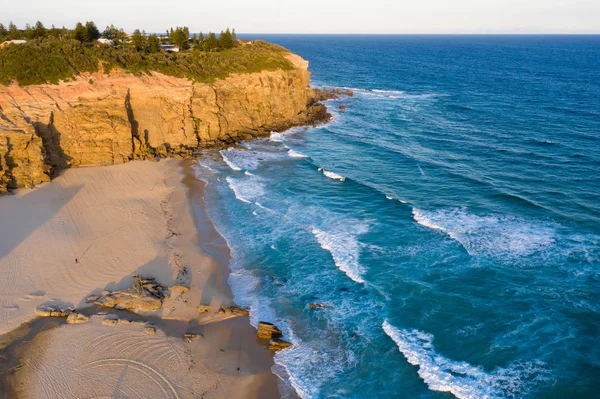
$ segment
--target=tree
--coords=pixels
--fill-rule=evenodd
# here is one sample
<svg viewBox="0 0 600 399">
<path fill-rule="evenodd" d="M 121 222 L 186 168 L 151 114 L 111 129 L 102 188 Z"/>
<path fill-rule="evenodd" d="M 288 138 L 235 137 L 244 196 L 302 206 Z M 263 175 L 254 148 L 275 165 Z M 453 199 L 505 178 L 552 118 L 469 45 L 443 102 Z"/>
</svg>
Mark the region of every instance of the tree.
<svg viewBox="0 0 600 399">
<path fill-rule="evenodd" d="M 210 51 L 217 50 L 219 46 L 219 41 L 217 38 L 215 33 L 209 32 L 207 37 L 204 41 L 204 48 L 206 51 Z"/>
<path fill-rule="evenodd" d="M 42 38 L 46 36 L 47 35 L 47 31 L 42 22 L 41 21 L 37 21 L 33 30 L 33 34 L 34 38 Z"/>
<path fill-rule="evenodd" d="M 177 46 L 181 51 L 185 50 L 189 48 L 189 31 L 187 27 L 182 28 L 178 27 L 174 30 L 172 30 L 172 34 L 170 36 L 171 42 Z M 187 34 L 186 36 L 186 32 L 188 32 Z"/>
<path fill-rule="evenodd" d="M 8 31 L 5 26 L 1 23 L 0 24 L 0 36 L 3 37 L 7 35 L 8 33 Z"/>
<path fill-rule="evenodd" d="M 231 33 L 233 42 L 233 46 L 236 47 L 238 44 L 237 36 L 234 28 Z"/>
<path fill-rule="evenodd" d="M 231 32 L 229 28 L 227 28 L 225 32 L 221 31 L 219 38 L 219 45 L 221 49 L 229 49 L 233 48 L 233 41 Z"/>
<path fill-rule="evenodd" d="M 153 34 L 149 37 L 148 42 L 148 51 L 151 53 L 155 53 L 160 51 L 160 41 L 157 35 Z"/>
<path fill-rule="evenodd" d="M 22 38 L 22 34 L 18 29 L 16 25 L 11 21 L 9 24 L 8 34 L 7 36 L 7 40 L 18 40 Z"/>
<path fill-rule="evenodd" d="M 146 47 L 146 40 L 145 36 L 141 33 L 139 29 L 136 29 L 133 34 L 131 38 L 131 42 L 135 49 L 139 52 L 145 51 Z"/>
<path fill-rule="evenodd" d="M 25 26 L 24 34 L 26 39 L 29 40 L 31 40 L 35 38 L 33 29 L 30 24 L 27 23 Z"/>
<path fill-rule="evenodd" d="M 97 27 L 93 21 L 87 21 L 85 27 L 87 32 L 86 39 L 89 43 L 90 42 L 97 40 L 101 36 L 100 32 Z"/>
<path fill-rule="evenodd" d="M 72 31 L 72 35 L 74 39 L 79 41 L 82 43 L 86 41 L 88 36 L 86 27 L 80 22 L 79 21 L 76 25 L 75 29 Z"/>
</svg>

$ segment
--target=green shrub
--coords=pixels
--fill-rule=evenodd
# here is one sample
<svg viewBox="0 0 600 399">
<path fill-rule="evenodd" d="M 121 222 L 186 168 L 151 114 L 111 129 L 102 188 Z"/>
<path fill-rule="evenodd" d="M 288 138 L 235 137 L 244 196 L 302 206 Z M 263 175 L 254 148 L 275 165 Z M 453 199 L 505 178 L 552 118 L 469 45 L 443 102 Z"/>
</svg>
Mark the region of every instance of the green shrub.
<svg viewBox="0 0 600 399">
<path fill-rule="evenodd" d="M 158 52 L 150 53 L 136 51 L 132 46 L 126 44 L 120 45 L 116 48 L 92 46 L 73 39 L 48 37 L 29 41 L 25 44 L 11 45 L 0 50 L 0 84 L 5 85 L 15 82 L 23 86 L 48 83 L 55 84 L 62 80 L 69 80 L 84 72 L 97 72 L 101 64 L 107 74 L 113 68 L 120 68 L 138 75 L 156 71 L 170 76 L 186 78 L 199 82 L 212 82 L 216 79 L 224 78 L 233 73 L 251 73 L 266 70 L 289 70 L 294 67 L 285 57 L 287 50 L 275 45 L 259 41 L 250 46 L 240 46 L 216 52 L 211 52 L 196 50 L 177 53 Z"/>
</svg>

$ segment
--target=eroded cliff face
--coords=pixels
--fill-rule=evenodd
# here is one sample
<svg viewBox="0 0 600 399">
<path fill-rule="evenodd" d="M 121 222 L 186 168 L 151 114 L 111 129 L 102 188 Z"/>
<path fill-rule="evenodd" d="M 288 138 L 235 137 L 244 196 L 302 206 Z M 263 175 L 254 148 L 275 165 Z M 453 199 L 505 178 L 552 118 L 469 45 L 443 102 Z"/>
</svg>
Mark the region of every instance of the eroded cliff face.
<svg viewBox="0 0 600 399">
<path fill-rule="evenodd" d="M 289 71 L 265 71 L 260 73 L 233 75 L 209 85 L 158 74 L 136 76 L 119 71 L 106 75 L 100 74 L 81 76 L 74 81 L 53 85 L 0 87 L 0 192 L 13 188 L 31 186 L 48 180 L 67 167 L 83 165 L 110 165 L 157 155 L 189 155 L 199 148 L 227 144 L 264 135 L 273 130 L 282 130 L 296 125 L 311 124 L 326 118 L 326 108 L 317 103 L 310 82 L 308 63 L 297 56 L 290 54 L 289 58 L 297 68 Z"/>
</svg>

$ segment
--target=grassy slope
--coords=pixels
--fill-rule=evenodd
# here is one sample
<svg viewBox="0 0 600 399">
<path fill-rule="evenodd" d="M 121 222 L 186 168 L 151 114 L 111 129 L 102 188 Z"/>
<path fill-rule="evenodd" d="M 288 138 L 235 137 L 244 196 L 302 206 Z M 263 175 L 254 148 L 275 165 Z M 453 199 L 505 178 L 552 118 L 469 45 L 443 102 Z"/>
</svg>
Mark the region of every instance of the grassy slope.
<svg viewBox="0 0 600 399">
<path fill-rule="evenodd" d="M 107 73 L 113 67 L 121 68 L 136 74 L 140 74 L 155 71 L 171 76 L 188 78 L 195 81 L 209 83 L 219 78 L 224 78 L 232 73 L 248 73 L 278 69 L 289 70 L 294 68 L 285 57 L 287 50 L 275 45 L 264 42 L 257 42 L 250 46 L 243 46 L 228 50 L 217 52 L 190 51 L 182 53 L 159 53 L 149 54 L 136 52 L 129 48 L 121 48 L 87 47 L 74 40 L 32 40 L 25 44 L 9 46 L 0 50 L 0 85 L 6 85 L 17 81 L 21 86 L 49 83 L 56 84 L 60 81 L 70 79 L 82 72 L 97 72 L 101 63 Z"/>
</svg>

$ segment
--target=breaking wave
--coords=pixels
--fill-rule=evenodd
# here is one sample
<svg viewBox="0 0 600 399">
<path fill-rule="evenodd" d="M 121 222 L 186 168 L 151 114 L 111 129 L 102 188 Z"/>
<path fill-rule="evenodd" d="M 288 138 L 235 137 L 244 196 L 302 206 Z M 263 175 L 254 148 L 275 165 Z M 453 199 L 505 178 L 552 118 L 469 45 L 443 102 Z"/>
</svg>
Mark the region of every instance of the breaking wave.
<svg viewBox="0 0 600 399">
<path fill-rule="evenodd" d="M 322 168 L 317 169 L 322 172 L 325 176 L 331 179 L 333 179 L 341 181 L 345 181 L 346 179 L 346 177 L 340 175 L 330 171 L 328 171 Z"/>
<path fill-rule="evenodd" d="M 227 175 L 226 179 L 227 183 L 237 199 L 243 202 L 248 203 L 252 203 L 265 194 L 265 188 L 263 184 L 256 178 L 252 176 L 249 178 L 235 178 Z"/>
<path fill-rule="evenodd" d="M 316 228 L 312 228 L 312 233 L 316 238 L 322 248 L 330 252 L 336 266 L 355 282 L 360 283 L 364 283 L 362 276 L 365 271 L 364 267 L 359 263 L 359 243 L 357 237 L 360 234 L 364 234 L 368 232 L 368 228 L 363 225 L 358 225 L 353 229 L 348 227 L 334 231 L 326 231 Z"/>
<path fill-rule="evenodd" d="M 521 257 L 528 256 L 542 251 L 555 243 L 555 228 L 551 225 L 543 225 L 520 218 L 508 216 L 480 216 L 468 213 L 465 209 L 443 209 L 435 211 L 425 211 L 413 208 L 413 219 L 420 225 L 446 233 L 449 237 L 459 242 L 471 256 L 488 256 Z"/>
<path fill-rule="evenodd" d="M 497 368 L 488 374 L 482 367 L 472 365 L 466 362 L 454 361 L 443 356 L 436 352 L 433 343 L 434 336 L 417 330 L 405 330 L 394 327 L 386 319 L 382 326 L 384 331 L 397 345 L 399 350 L 410 364 L 419 367 L 418 373 L 432 391 L 448 392 L 460 399 L 488 399 L 508 397 L 512 398 L 521 397 L 528 389 L 526 381 L 532 382 L 547 381 L 549 372 L 543 362 L 516 363 L 506 368 Z"/>
<path fill-rule="evenodd" d="M 295 158 L 307 158 L 308 156 L 298 152 L 291 149 L 289 149 L 288 154 L 290 157 Z"/>
<path fill-rule="evenodd" d="M 231 159 L 227 157 L 226 152 L 228 151 L 221 150 L 220 153 L 222 157 L 225 162 L 232 170 L 236 171 L 240 171 L 243 169 L 242 168 L 235 164 Z"/>
</svg>

